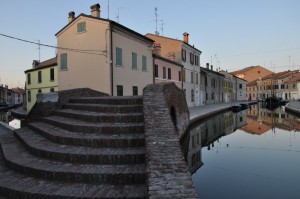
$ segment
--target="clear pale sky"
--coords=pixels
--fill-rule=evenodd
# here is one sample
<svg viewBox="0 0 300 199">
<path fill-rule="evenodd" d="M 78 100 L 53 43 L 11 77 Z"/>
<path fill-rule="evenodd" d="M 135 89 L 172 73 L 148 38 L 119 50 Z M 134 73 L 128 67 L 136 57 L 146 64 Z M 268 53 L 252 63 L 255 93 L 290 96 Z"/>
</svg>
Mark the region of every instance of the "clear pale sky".
<svg viewBox="0 0 300 199">
<path fill-rule="evenodd" d="M 119 14 L 119 22 L 123 25 L 142 34 L 154 33 L 156 28 L 154 7 L 158 8 L 158 31 L 165 36 L 173 38 L 182 39 L 182 33 L 187 31 L 190 35 L 190 44 L 201 50 L 201 66 L 205 67 L 205 63 L 212 62 L 215 68 L 231 71 L 254 65 L 261 65 L 273 71 L 278 72 L 290 69 L 300 69 L 300 0 L 184 0 L 103 0 L 1 0 L 0 7 L 0 22 L 1 26 L 0 33 L 30 41 L 55 46 L 56 42 L 55 34 L 67 24 L 68 12 L 74 11 L 77 17 L 80 13 L 90 14 L 90 6 L 96 3 L 101 5 L 101 17 L 108 18 L 108 1 L 109 3 L 109 18 L 116 21 Z M 24 86 L 25 78 L 24 71 L 31 68 L 32 60 L 39 60 L 38 46 L 0 36 L 0 84 L 7 84 L 11 87 Z M 41 47 L 40 54 L 41 61 L 54 57 L 56 52 L 54 48 Z M 162 19 L 164 21 L 163 32 L 161 30 Z"/>
</svg>

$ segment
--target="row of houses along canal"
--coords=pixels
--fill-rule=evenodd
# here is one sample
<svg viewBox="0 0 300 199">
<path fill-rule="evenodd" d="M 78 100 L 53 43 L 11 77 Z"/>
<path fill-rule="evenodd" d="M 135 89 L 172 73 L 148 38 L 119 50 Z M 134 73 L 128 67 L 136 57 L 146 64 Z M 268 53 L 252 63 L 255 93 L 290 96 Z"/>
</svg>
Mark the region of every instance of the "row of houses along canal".
<svg viewBox="0 0 300 199">
<path fill-rule="evenodd" d="M 298 188 L 300 184 L 300 176 L 299 172 L 300 160 L 298 157 L 300 150 L 300 125 L 298 117 L 286 112 L 284 106 L 272 110 L 264 108 L 261 102 L 260 104 L 252 105 L 247 109 L 236 113 L 229 111 L 207 119 L 200 121 L 189 128 L 188 132 L 181 141 L 181 146 L 194 182 L 199 198 L 299 198 L 300 192 Z M 2 122 L 6 123 L 15 128 L 20 128 L 21 124 L 21 120 L 12 116 L 10 110 L 0 112 L 0 118 Z"/>
</svg>

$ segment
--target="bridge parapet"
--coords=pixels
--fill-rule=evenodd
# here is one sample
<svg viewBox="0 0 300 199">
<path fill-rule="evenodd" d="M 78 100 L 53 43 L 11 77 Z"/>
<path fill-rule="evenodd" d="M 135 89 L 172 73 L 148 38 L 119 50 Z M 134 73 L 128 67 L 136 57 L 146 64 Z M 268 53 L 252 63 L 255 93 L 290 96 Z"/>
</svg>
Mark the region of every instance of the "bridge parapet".
<svg viewBox="0 0 300 199">
<path fill-rule="evenodd" d="M 146 154 L 146 164 L 148 189 L 149 199 L 156 198 L 197 198 L 197 196 L 192 180 L 191 174 L 190 174 L 180 146 L 180 139 L 184 134 L 189 124 L 189 112 L 184 94 L 174 83 L 161 83 L 149 85 L 144 89 L 143 102 L 144 110 L 145 132 Z"/>
</svg>

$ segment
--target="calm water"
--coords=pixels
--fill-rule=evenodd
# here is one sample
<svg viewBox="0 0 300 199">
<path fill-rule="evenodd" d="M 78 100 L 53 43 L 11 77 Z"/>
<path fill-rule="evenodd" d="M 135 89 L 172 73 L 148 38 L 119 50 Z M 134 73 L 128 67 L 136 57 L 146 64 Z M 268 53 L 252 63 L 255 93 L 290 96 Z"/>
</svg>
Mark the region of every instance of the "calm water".
<svg viewBox="0 0 300 199">
<path fill-rule="evenodd" d="M 227 112 L 192 128 L 182 143 L 182 148 L 185 154 L 193 180 L 200 199 L 289 199 L 300 199 L 300 119 L 286 113 L 284 107 L 271 111 L 255 105 L 244 111 L 237 113 Z"/>
<path fill-rule="evenodd" d="M 0 121 L 6 123 L 15 128 L 20 128 L 21 124 L 21 120 L 18 119 L 13 117 L 11 114 L 10 110 L 6 111 L 0 111 Z"/>
</svg>

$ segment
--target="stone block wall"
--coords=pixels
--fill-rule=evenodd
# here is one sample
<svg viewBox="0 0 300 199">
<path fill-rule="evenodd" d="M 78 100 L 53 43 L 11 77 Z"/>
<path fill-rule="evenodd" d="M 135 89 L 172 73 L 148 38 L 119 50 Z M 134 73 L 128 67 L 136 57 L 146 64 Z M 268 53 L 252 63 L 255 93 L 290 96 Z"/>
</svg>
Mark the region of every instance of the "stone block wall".
<svg viewBox="0 0 300 199">
<path fill-rule="evenodd" d="M 174 199 L 178 198 L 198 198 L 193 184 L 191 175 L 188 170 L 187 164 L 182 153 L 180 145 L 180 137 L 183 136 L 189 124 L 189 112 L 184 94 L 174 83 L 161 83 L 149 85 L 144 89 L 143 102 L 144 110 L 145 132 L 146 154 L 146 164 L 148 191 L 149 199 L 160 198 L 170 198 Z"/>
</svg>

